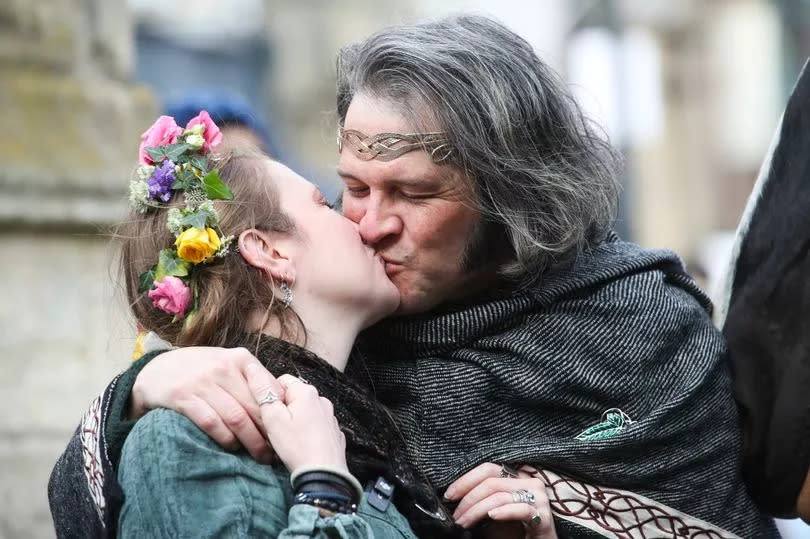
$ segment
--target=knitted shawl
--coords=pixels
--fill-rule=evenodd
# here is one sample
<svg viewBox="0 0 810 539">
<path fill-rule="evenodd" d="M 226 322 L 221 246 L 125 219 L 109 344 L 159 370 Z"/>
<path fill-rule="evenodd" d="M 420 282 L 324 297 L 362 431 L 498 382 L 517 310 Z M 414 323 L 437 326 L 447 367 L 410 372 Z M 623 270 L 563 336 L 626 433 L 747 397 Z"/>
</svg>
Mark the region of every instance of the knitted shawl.
<svg viewBox="0 0 810 539">
<path fill-rule="evenodd" d="M 724 342 L 710 320 L 710 302 L 683 270 L 680 260 L 671 252 L 645 250 L 612 236 L 564 268 L 525 283 L 498 297 L 448 308 L 439 313 L 391 319 L 362 334 L 357 347 L 361 353 L 350 366 L 351 375 L 370 380 L 378 399 L 391 409 L 408 441 L 409 459 L 440 489 L 478 464 L 487 461 L 532 464 L 547 483 L 558 529 L 563 536 L 678 537 L 777 537 L 773 522 L 761 515 L 745 491 L 740 474 L 740 434 Z"/>
</svg>

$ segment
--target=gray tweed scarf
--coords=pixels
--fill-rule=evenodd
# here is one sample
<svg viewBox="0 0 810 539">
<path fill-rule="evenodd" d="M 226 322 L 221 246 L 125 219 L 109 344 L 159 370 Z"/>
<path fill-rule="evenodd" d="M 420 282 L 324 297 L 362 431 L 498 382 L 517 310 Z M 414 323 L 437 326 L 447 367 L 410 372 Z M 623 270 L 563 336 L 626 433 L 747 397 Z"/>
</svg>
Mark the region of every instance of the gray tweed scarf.
<svg viewBox="0 0 810 539">
<path fill-rule="evenodd" d="M 630 491 L 744 537 L 777 536 L 771 520 L 761 516 L 745 491 L 739 470 L 741 442 L 724 341 L 710 320 L 711 303 L 686 274 L 678 257 L 668 251 L 648 251 L 612 237 L 565 267 L 517 287 L 510 294 L 425 315 L 392 319 L 362 334 L 351 374 L 371 382 L 377 397 L 393 411 L 407 443 L 409 459 L 441 489 L 482 461 L 528 463 L 590 484 Z M 591 536 L 592 531 L 557 522 L 564 535 Z M 567 510 L 565 504 L 551 507 L 559 514 Z"/>
</svg>

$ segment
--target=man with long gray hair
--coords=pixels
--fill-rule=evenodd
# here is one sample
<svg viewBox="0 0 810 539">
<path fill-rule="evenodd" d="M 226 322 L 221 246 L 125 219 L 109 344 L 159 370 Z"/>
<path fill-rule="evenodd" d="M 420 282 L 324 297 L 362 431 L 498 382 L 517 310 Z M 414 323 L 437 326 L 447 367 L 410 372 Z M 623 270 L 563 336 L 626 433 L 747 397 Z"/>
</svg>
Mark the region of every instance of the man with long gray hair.
<svg viewBox="0 0 810 539">
<path fill-rule="evenodd" d="M 643 250 L 610 232 L 617 201 L 619 159 L 594 125 L 586 118 L 563 83 L 522 38 L 488 18 L 464 16 L 386 29 L 341 51 L 338 60 L 338 172 L 345 185 L 342 201 L 344 215 L 357 223 L 362 238 L 377 251 L 402 297 L 399 314 L 362 334 L 347 372 L 372 388 L 398 421 L 412 461 L 443 494 L 457 523 L 468 528 L 505 513 L 531 527 L 550 523 L 534 509 L 535 500 L 548 498 L 557 530 L 565 537 L 776 537 L 772 521 L 758 513 L 739 476 L 741 443 L 724 342 L 710 320 L 711 305 L 672 252 Z M 91 417 L 106 435 L 96 442 L 114 461 L 131 422 L 122 421 L 122 411 L 169 407 L 198 418 L 189 405 L 160 395 L 176 396 L 217 377 L 199 357 L 206 355 L 241 372 L 256 360 L 245 350 L 184 349 L 147 355 L 105 391 L 100 412 Z M 224 446 L 238 441 L 257 458 L 267 458 L 268 446 L 251 418 L 258 417 L 256 402 L 242 400 L 244 376 L 220 377 L 216 388 L 239 402 L 238 410 L 213 397 L 207 404 L 218 416 L 199 426 Z M 51 507 L 88 489 L 74 443 L 56 465 Z M 170 379 L 160 374 L 169 361 L 186 363 L 186 379 Z M 116 518 L 113 500 L 96 506 L 103 521 Z M 104 477 L 105 490 L 116 484 L 113 470 Z"/>
</svg>

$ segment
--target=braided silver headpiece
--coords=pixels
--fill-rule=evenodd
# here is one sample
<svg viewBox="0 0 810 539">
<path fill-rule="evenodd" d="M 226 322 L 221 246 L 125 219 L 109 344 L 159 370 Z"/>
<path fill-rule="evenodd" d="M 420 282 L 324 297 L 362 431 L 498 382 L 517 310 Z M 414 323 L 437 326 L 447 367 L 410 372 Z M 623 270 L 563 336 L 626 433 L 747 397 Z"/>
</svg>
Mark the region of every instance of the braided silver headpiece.
<svg viewBox="0 0 810 539">
<path fill-rule="evenodd" d="M 393 133 L 382 133 L 370 136 L 359 131 L 340 127 L 337 136 L 337 142 L 339 154 L 346 145 L 362 160 L 368 160 L 377 159 L 383 161 L 391 161 L 412 150 L 422 149 L 428 153 L 434 163 L 441 164 L 448 162 L 454 151 L 453 147 L 446 133 L 442 132 L 416 133 L 403 134 Z"/>
</svg>

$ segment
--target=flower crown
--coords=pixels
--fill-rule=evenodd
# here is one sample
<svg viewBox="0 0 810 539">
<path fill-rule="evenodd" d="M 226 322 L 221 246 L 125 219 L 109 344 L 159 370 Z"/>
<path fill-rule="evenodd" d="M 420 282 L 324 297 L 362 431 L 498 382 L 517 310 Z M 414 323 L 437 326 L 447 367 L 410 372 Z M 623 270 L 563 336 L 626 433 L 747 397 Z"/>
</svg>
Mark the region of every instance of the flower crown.
<svg viewBox="0 0 810 539">
<path fill-rule="evenodd" d="M 176 191 L 183 191 L 185 208 L 170 208 L 167 213 L 167 228 L 176 238 L 174 245 L 159 252 L 157 263 L 139 276 L 139 293 L 148 293 L 154 307 L 174 316 L 173 322 L 192 315 L 199 307 L 199 291 L 196 267 L 227 255 L 234 236 L 224 236 L 219 229 L 219 218 L 212 200 L 233 200 L 233 194 L 215 170 L 208 170 L 209 160 L 207 156 L 222 141 L 222 134 L 207 112 L 202 110 L 199 115 L 189 121 L 185 129 L 177 126 L 173 117 L 162 116 L 142 135 L 139 151 L 140 165 L 137 170 L 137 179 L 130 180 L 129 191 L 130 206 L 138 213 L 145 213 L 155 208 L 165 207 Z"/>
</svg>

